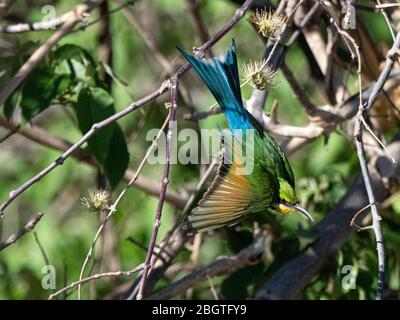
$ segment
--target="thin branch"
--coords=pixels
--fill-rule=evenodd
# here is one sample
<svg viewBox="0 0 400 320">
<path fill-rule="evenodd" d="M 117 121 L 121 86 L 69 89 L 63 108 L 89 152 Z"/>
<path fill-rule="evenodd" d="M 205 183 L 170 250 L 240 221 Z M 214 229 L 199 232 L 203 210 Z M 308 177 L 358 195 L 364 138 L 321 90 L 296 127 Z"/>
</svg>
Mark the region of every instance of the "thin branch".
<svg viewBox="0 0 400 320">
<path fill-rule="evenodd" d="M 211 279 L 207 274 L 207 279 L 210 286 L 210 289 L 212 293 L 215 300 L 219 300 L 218 294 L 217 291 L 216 291 Z"/>
<path fill-rule="evenodd" d="M 201 17 L 200 12 L 199 4 L 197 0 L 186 0 L 187 8 L 188 11 L 195 31 L 198 36 L 199 40 L 203 43 L 207 41 L 209 37 L 209 34 L 207 29 Z M 209 56 L 212 56 L 213 54 L 211 50 L 208 51 Z"/>
<path fill-rule="evenodd" d="M 400 45 L 400 32 L 398 32 L 392 47 L 389 51 L 383 70 L 374 86 L 366 106 L 360 105 L 358 117 L 355 125 L 354 132 L 356 143 L 358 156 L 359 158 L 365 185 L 371 207 L 373 232 L 374 231 L 376 242 L 376 247 L 378 254 L 378 286 L 376 299 L 381 300 L 384 284 L 385 262 L 384 244 L 381 226 L 381 218 L 378 211 L 374 194 L 371 184 L 370 172 L 366 163 L 365 154 L 362 136 L 362 118 L 365 118 L 372 107 L 387 80 L 394 64 L 394 56 L 392 53 L 399 49 Z"/>
<path fill-rule="evenodd" d="M 166 80 L 160 87 L 148 95 L 137 101 L 132 103 L 130 106 L 102 121 L 92 125 L 91 129 L 79 140 L 73 145 L 61 156 L 40 172 L 15 190 L 11 191 L 7 199 L 0 206 L 0 217 L 4 214 L 4 210 L 21 194 L 33 185 L 39 181 L 50 172 L 58 166 L 63 164 L 63 162 L 83 144 L 99 130 L 123 117 L 133 111 L 150 101 L 155 99 L 166 92 L 169 86 L 170 80 Z M 246 0 L 241 7 L 237 9 L 233 17 L 212 37 L 204 44 L 196 50 L 195 56 L 199 57 L 203 57 L 206 51 L 223 37 L 227 32 L 231 30 L 236 23 L 242 18 L 252 4 L 254 0 Z M 188 62 L 177 71 L 170 77 L 179 79 L 191 66 Z"/>
<path fill-rule="evenodd" d="M 16 133 L 19 131 L 20 127 L 20 125 L 17 125 L 15 126 L 8 131 L 10 132 L 8 132 L 1 138 L 0 139 L 0 144 L 2 143 L 11 137 Z M 0 121 L 2 120 L 0 116 Z"/>
<path fill-rule="evenodd" d="M 142 270 L 143 268 L 143 264 L 140 265 L 128 271 L 123 271 L 109 272 L 96 274 L 86 278 L 84 278 L 78 281 L 76 281 L 65 287 L 54 293 L 49 296 L 48 300 L 53 300 L 59 295 L 77 286 L 96 279 L 107 277 L 107 278 L 112 277 L 128 277 Z"/>
<path fill-rule="evenodd" d="M 107 222 L 116 211 L 114 210 L 110 210 L 110 211 L 107 215 L 104 220 L 101 224 L 96 233 L 89 250 L 86 256 L 83 264 L 80 271 L 80 274 L 78 282 L 82 280 L 83 279 L 83 275 L 87 265 L 92 257 L 95 246 Z M 79 283 L 78 285 L 78 300 L 82 299 L 81 298 L 81 284 Z"/>
<path fill-rule="evenodd" d="M 10 25 L 4 24 L 0 24 L 0 33 L 6 33 L 15 34 L 33 31 L 50 30 L 58 28 L 64 24 L 68 19 L 70 15 L 70 11 L 66 13 L 53 19 L 43 21 L 39 22 L 27 23 L 22 23 Z"/>
<path fill-rule="evenodd" d="M 384 9 L 385 8 L 380 7 L 379 9 L 385 20 L 388 26 L 388 28 L 391 34 L 393 41 L 395 40 L 395 36 L 394 32 L 393 27 L 389 18 L 388 15 Z M 381 5 L 383 5 L 382 4 L 380 0 L 376 0 L 376 1 L 378 4 L 378 6 L 377 7 Z"/>
<path fill-rule="evenodd" d="M 288 28 L 293 19 L 297 9 L 302 5 L 305 0 L 300 0 L 294 7 L 288 15 L 288 16 L 280 31 L 278 36 L 275 41 L 269 54 L 266 60 L 265 64 L 269 64 L 271 61 L 275 51 L 276 51 L 279 45 L 281 44 L 283 36 L 285 35 L 286 31 Z"/>
<path fill-rule="evenodd" d="M 40 221 L 44 214 L 40 213 L 37 215 L 32 219 L 23 227 L 14 234 L 10 235 L 7 239 L 1 242 L 0 243 L 0 251 L 15 243 L 23 236 L 27 233 L 33 230 L 38 222 Z"/>
<path fill-rule="evenodd" d="M 38 246 L 44 261 L 46 265 L 50 265 L 50 261 L 41 242 L 40 241 L 38 236 L 36 232 L 33 232 L 34 237 L 35 241 Z"/>
<path fill-rule="evenodd" d="M 178 227 L 180 223 L 186 216 L 194 201 L 203 188 L 207 180 L 213 171 L 218 162 L 219 156 L 216 156 L 210 165 L 207 170 L 203 175 L 192 194 L 187 201 L 177 222 L 174 227 L 164 239 L 158 247 L 158 250 L 152 262 L 152 269 L 146 282 L 145 292 L 149 286 L 149 279 L 153 285 L 164 273 L 171 264 L 186 242 L 190 237 Z M 138 287 L 134 284 L 131 288 L 132 291 L 128 294 L 127 298 L 132 300 L 135 296 L 137 291 L 133 289 Z"/>
<path fill-rule="evenodd" d="M 151 32 L 148 32 L 141 24 L 130 8 L 124 8 L 122 11 L 123 14 L 128 21 L 134 28 L 137 32 L 158 62 L 163 68 L 169 76 L 172 76 L 175 68 L 172 62 L 169 61 L 158 46 Z M 184 85 L 180 84 L 179 91 L 185 104 L 189 106 L 192 105 L 191 99 L 189 91 Z M 122 7 L 123 4 L 121 0 L 116 0 Z"/>
<path fill-rule="evenodd" d="M 165 195 L 169 181 L 170 163 L 172 148 L 172 139 L 174 127 L 174 122 L 176 114 L 177 106 L 177 92 L 178 80 L 175 76 L 171 80 L 171 104 L 168 119 L 169 123 L 167 136 L 166 151 L 165 159 L 164 170 L 163 176 L 161 184 L 161 190 L 158 204 L 157 209 L 155 216 L 154 227 L 150 243 L 145 262 L 144 268 L 139 287 L 139 291 L 137 296 L 137 300 L 141 300 L 143 298 L 145 282 L 146 280 L 147 274 L 151 266 L 151 262 L 153 253 L 157 238 L 158 232 L 161 222 L 162 211 L 165 199 Z"/>
<path fill-rule="evenodd" d="M 108 13 L 110 12 L 109 7 L 109 1 L 103 1 L 99 6 L 99 13 L 100 17 L 99 24 L 98 42 L 99 46 L 97 51 L 99 60 L 113 69 L 113 55 L 114 57 L 113 48 L 113 38 L 111 30 L 111 21 L 110 17 Z M 103 71 L 104 80 L 107 90 L 111 92 L 113 77 L 108 73 Z"/>
<path fill-rule="evenodd" d="M 16 34 L 35 31 L 46 31 L 59 28 L 66 22 L 71 13 L 70 11 L 60 16 L 51 19 L 43 21 L 30 23 L 21 23 L 9 25 L 10 24 L 0 24 L 0 33 Z M 123 4 L 113 9 L 108 11 L 104 14 L 101 14 L 99 18 L 89 22 L 85 22 L 82 26 L 72 31 L 73 32 L 85 30 L 89 27 L 97 23 L 106 17 L 121 10 L 123 8 L 132 4 L 128 3 L 123 3 Z"/>
<path fill-rule="evenodd" d="M 97 241 L 105 226 L 107 222 L 111 217 L 117 210 L 117 207 L 120 201 L 133 183 L 136 181 L 146 162 L 148 158 L 157 145 L 159 139 L 164 129 L 168 123 L 168 117 L 160 129 L 157 135 L 148 149 L 137 170 L 135 174 L 124 189 L 119 195 L 115 201 L 110 207 L 106 216 L 106 217 L 100 226 L 93 240 L 90 248 L 87 254 L 81 269 L 79 280 L 80 281 L 83 277 L 84 272 L 89 261 L 93 254 L 93 251 Z M 78 285 L 78 301 L 81 297 L 81 287 L 82 286 Z"/>
<path fill-rule="evenodd" d="M 191 245 L 189 249 L 191 250 L 190 261 L 189 263 L 193 266 L 197 266 L 199 262 L 199 260 L 200 252 L 203 240 L 203 235 L 202 233 L 198 233 L 194 235 L 193 242 Z M 186 291 L 186 300 L 192 300 L 193 296 L 193 288 L 191 288 Z M 208 279 L 210 284 L 212 285 L 211 279 Z"/>
<path fill-rule="evenodd" d="M 0 116 L 0 126 L 10 129 L 12 131 L 16 130 L 20 135 L 43 146 L 64 152 L 66 152 L 72 145 L 70 142 L 52 135 L 38 127 L 32 125 L 26 127 L 19 131 L 18 131 L 18 127 L 7 121 L 7 120 Z M 135 186 L 150 195 L 158 197 L 160 190 L 159 186 L 153 182 L 143 177 L 139 176 L 134 181 Z M 97 169 L 98 165 L 94 157 L 86 153 L 81 148 L 77 148 L 72 154 L 71 156 L 78 160 Z M 172 205 L 178 208 L 182 208 L 185 204 L 187 200 L 173 191 L 169 190 L 166 196 L 166 200 Z M 135 171 L 128 169 L 124 175 L 124 180 L 127 182 L 131 181 L 136 175 Z"/>
<path fill-rule="evenodd" d="M 300 102 L 303 106 L 310 120 L 317 122 L 321 122 L 321 121 L 329 123 L 334 123 L 338 120 L 336 115 L 331 112 L 328 112 L 324 110 L 318 108 L 309 100 L 300 84 L 299 84 L 297 80 L 292 72 L 285 63 L 281 67 L 282 71 L 290 85 L 296 97 Z"/>
<path fill-rule="evenodd" d="M 153 295 L 148 299 L 155 300 L 169 299 L 197 285 L 197 284 L 215 276 L 221 276 L 225 274 L 230 274 L 242 268 L 262 261 L 265 251 L 265 232 L 261 232 L 256 235 L 253 243 L 247 247 L 241 250 L 238 254 L 233 256 L 220 258 L 207 266 L 197 269 L 176 282 L 168 286 L 160 292 Z"/>
<path fill-rule="evenodd" d="M 163 67 L 166 72 L 170 75 L 175 71 L 173 66 L 160 50 L 157 45 L 153 37 L 153 35 L 144 28 L 135 16 L 133 12 L 128 8 L 124 8 L 122 11 L 123 14 L 128 21 L 134 28 L 141 37 L 156 59 L 159 64 Z M 122 0 L 115 0 L 119 3 L 122 4 Z"/>
<path fill-rule="evenodd" d="M 144 244 L 137 240 L 132 237 L 128 237 L 126 240 L 130 242 L 146 252 L 147 254 L 148 248 L 148 247 L 144 245 Z M 160 257 L 160 259 L 164 259 L 163 258 L 158 252 L 154 251 L 154 255 Z M 155 247 L 156 249 L 160 249 L 158 245 L 156 243 Z"/>
<path fill-rule="evenodd" d="M 258 291 L 255 296 L 256 299 L 295 299 L 309 284 L 312 279 L 316 276 L 326 260 L 340 248 L 351 235 L 354 229 L 349 227 L 355 212 L 369 204 L 369 200 L 365 190 L 363 176 L 360 174 L 353 184 L 349 188 L 347 192 L 337 204 L 322 220 L 315 228 L 316 238 L 314 242 L 306 249 L 288 261 L 274 273 L 262 287 Z M 398 179 L 400 172 L 400 163 L 393 164 L 383 151 L 371 160 L 369 166 L 372 180 L 372 184 L 377 202 L 381 203 L 390 196 L 390 191 L 384 181 L 392 178 Z M 391 143 L 388 147 L 392 154 L 399 158 L 400 154 L 400 140 Z M 361 218 L 366 212 L 360 214 Z"/>
<path fill-rule="evenodd" d="M 60 29 L 59 29 L 36 50 L 20 68 L 17 72 L 3 88 L 0 92 L 0 105 L 2 105 L 7 99 L 29 74 L 42 60 L 50 51 L 52 47 L 56 45 L 61 39 L 72 31 L 75 25 L 81 21 L 84 15 L 90 12 L 104 0 L 88 0 L 83 4 L 77 5 L 68 15 L 68 17 Z"/>
<path fill-rule="evenodd" d="M 296 26 L 296 30 L 293 33 L 289 39 L 285 44 L 288 47 L 292 45 L 298 38 L 301 34 L 302 33 L 302 29 L 309 23 L 311 19 L 314 15 L 319 9 L 319 4 L 318 2 L 314 4 L 314 5 L 304 16 L 301 22 Z"/>
<path fill-rule="evenodd" d="M 354 216 L 350 223 L 350 226 L 354 227 L 358 230 L 356 231 L 362 231 L 373 228 L 371 227 L 373 226 L 369 226 L 363 227 L 359 226 L 356 222 L 356 220 L 360 214 L 364 212 L 367 209 L 371 207 L 371 204 L 367 204 L 367 205 L 360 209 Z"/>
<path fill-rule="evenodd" d="M 400 3 L 389 3 L 383 4 L 379 3 L 381 4 L 375 5 L 375 8 L 380 9 L 392 8 L 396 7 L 400 7 Z"/>
<path fill-rule="evenodd" d="M 167 235 L 161 242 L 159 245 L 159 249 L 151 264 L 151 268 L 146 279 L 145 288 L 145 294 L 151 290 L 160 278 L 162 278 L 167 270 L 172 264 L 175 259 L 184 247 L 185 243 L 191 238 L 179 228 L 177 228 L 170 231 Z M 140 277 L 135 280 L 128 290 L 124 296 L 125 299 L 130 300 L 136 299 L 141 279 Z"/>
<path fill-rule="evenodd" d="M 384 144 L 376 135 L 370 127 L 366 121 L 363 116 L 360 116 L 360 119 L 362 123 L 367 130 L 378 143 L 384 150 L 392 160 L 393 164 L 394 163 L 397 161 Z"/>
<path fill-rule="evenodd" d="M 394 64 L 392 52 L 399 48 L 400 44 L 400 31 L 398 34 L 391 50 L 390 50 L 383 70 L 377 81 L 373 87 L 367 106 L 364 106 L 362 98 L 362 91 L 361 68 L 362 63 L 361 56 L 358 44 L 355 41 L 348 33 L 340 28 L 335 21 L 333 21 L 334 25 L 345 41 L 354 56 L 353 50 L 349 44 L 350 42 L 353 46 L 358 64 L 358 71 L 357 69 L 359 88 L 359 108 L 354 129 L 354 136 L 359 160 L 366 190 L 371 208 L 373 223 L 373 229 L 375 236 L 376 244 L 376 248 L 378 256 L 378 282 L 376 298 L 377 300 L 381 299 L 384 285 L 385 259 L 383 238 L 380 221 L 381 219 L 378 212 L 376 201 L 373 189 L 372 189 L 370 172 L 367 165 L 363 141 L 363 133 L 362 118 L 365 118 L 381 90 L 388 78 Z M 327 11 L 323 3 L 320 0 L 321 7 Z"/>
</svg>

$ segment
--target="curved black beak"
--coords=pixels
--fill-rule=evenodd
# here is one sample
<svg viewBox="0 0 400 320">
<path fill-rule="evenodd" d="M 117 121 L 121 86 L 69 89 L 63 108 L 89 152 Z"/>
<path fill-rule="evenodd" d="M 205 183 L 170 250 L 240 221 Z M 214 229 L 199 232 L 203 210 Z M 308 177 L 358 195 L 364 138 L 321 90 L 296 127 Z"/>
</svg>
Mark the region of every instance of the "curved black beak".
<svg viewBox="0 0 400 320">
<path fill-rule="evenodd" d="M 291 207 L 296 210 L 298 211 L 313 223 L 314 223 L 314 221 L 312 217 L 309 212 L 308 212 L 302 207 L 297 204 L 296 205 L 292 205 Z"/>
</svg>

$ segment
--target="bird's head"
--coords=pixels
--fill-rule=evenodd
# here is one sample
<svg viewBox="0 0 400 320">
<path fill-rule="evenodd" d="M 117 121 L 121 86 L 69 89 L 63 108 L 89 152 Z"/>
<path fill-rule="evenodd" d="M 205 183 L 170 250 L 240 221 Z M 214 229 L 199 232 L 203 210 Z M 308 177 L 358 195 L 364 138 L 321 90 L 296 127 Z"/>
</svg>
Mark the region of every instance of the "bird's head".
<svg viewBox="0 0 400 320">
<path fill-rule="evenodd" d="M 311 215 L 303 208 L 299 206 L 299 202 L 294 188 L 293 188 L 286 179 L 279 178 L 279 201 L 276 206 L 276 210 L 281 213 L 290 214 L 296 211 L 300 212 L 304 216 L 312 222 L 314 221 Z"/>
</svg>

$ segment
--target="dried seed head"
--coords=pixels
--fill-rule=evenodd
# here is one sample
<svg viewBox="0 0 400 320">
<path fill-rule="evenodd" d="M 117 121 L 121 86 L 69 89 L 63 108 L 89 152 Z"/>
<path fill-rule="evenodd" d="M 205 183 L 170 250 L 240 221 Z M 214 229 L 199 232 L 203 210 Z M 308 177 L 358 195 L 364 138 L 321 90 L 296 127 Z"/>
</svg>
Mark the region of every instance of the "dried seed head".
<svg viewBox="0 0 400 320">
<path fill-rule="evenodd" d="M 82 205 L 86 207 L 89 211 L 95 212 L 99 212 L 107 209 L 109 205 L 110 199 L 110 194 L 107 190 L 101 189 L 97 189 L 99 190 L 91 189 L 93 190 L 89 190 L 87 197 L 82 197 L 81 200 Z"/>
<path fill-rule="evenodd" d="M 261 60 L 257 61 L 252 61 L 242 66 L 243 72 L 244 81 L 249 84 L 254 88 L 261 90 L 269 89 L 274 87 L 276 82 L 276 71 L 273 71 L 271 67 L 267 64 L 266 60 Z"/>
<path fill-rule="evenodd" d="M 261 35 L 266 38 L 273 36 L 278 29 L 282 28 L 286 20 L 284 16 L 280 14 L 275 12 L 263 10 L 258 10 L 251 16 L 251 22 L 256 28 Z"/>
</svg>

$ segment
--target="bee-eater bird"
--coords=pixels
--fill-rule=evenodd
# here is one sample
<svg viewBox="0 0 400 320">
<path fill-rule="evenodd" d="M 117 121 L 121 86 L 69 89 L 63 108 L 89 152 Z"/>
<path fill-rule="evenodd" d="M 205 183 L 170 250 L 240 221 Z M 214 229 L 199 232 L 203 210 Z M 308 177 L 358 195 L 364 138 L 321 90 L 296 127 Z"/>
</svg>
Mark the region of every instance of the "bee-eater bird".
<svg viewBox="0 0 400 320">
<path fill-rule="evenodd" d="M 268 133 L 264 131 L 255 118 L 244 108 L 241 95 L 239 76 L 238 72 L 235 41 L 232 39 L 232 44 L 225 54 L 211 59 L 200 59 L 190 55 L 179 48 L 178 49 L 202 79 L 212 93 L 225 115 L 232 132 L 242 132 L 243 139 L 248 143 L 254 143 L 253 152 L 246 152 L 246 161 L 253 161 L 253 170 L 248 174 L 238 174 L 238 168 L 243 165 L 240 149 L 245 147 L 238 144 L 238 139 L 234 135 L 232 147 L 225 150 L 231 154 L 231 161 L 226 161 L 222 158 L 216 175 L 211 185 L 198 204 L 189 214 L 184 226 L 199 232 L 233 225 L 239 222 L 250 213 L 265 212 L 269 209 L 282 213 L 291 213 L 297 210 L 313 222 L 311 215 L 300 206 L 296 193 L 294 176 L 288 160 L 278 144 Z M 249 130 L 253 132 L 252 138 L 248 138 L 244 133 Z"/>
</svg>

